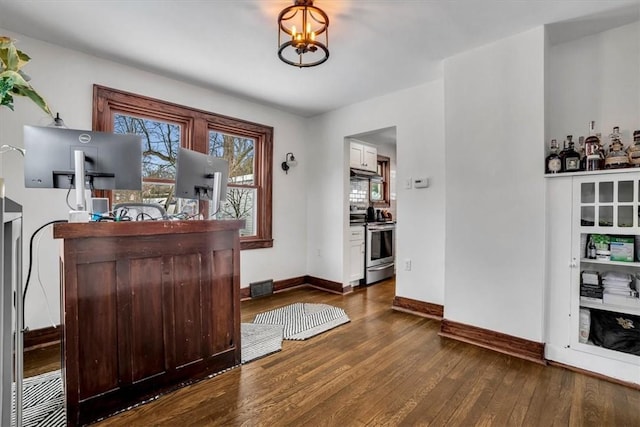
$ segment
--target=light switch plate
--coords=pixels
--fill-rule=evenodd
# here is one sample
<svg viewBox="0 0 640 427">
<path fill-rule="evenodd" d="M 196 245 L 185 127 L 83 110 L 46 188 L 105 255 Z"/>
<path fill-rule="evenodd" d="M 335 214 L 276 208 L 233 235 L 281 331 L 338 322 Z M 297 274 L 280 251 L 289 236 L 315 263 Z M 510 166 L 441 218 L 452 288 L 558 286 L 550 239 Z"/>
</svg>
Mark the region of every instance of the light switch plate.
<svg viewBox="0 0 640 427">
<path fill-rule="evenodd" d="M 414 187 L 417 188 L 427 188 L 429 185 L 429 180 L 427 177 L 423 177 L 421 178 L 416 178 L 413 183 Z"/>
</svg>

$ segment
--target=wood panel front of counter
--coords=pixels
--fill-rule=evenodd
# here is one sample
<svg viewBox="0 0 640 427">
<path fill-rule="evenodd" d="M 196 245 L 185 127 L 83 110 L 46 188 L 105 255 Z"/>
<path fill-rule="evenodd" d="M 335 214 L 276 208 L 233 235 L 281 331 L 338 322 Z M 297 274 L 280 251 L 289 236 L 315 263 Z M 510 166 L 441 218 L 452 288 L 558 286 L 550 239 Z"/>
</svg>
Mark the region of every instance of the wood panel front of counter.
<svg viewBox="0 0 640 427">
<path fill-rule="evenodd" d="M 61 258 L 61 292 L 63 371 L 68 426 L 83 425 L 107 416 L 209 375 L 240 364 L 240 256 L 239 231 L 244 221 L 143 221 L 111 223 L 102 222 L 54 224 L 54 238 L 63 239 Z"/>
</svg>

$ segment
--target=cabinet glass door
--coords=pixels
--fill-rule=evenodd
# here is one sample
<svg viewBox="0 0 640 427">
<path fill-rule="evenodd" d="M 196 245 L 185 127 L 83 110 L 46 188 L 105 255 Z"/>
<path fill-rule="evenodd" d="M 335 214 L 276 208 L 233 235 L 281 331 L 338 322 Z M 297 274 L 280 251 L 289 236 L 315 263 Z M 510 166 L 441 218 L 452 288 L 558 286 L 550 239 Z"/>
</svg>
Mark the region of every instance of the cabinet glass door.
<svg viewBox="0 0 640 427">
<path fill-rule="evenodd" d="M 638 206 L 640 198 L 640 181 L 630 180 L 617 180 L 605 177 L 598 180 L 586 180 L 580 183 L 580 190 L 579 194 L 580 200 L 580 225 L 584 227 L 613 227 L 628 228 L 637 226 L 639 211 Z"/>
</svg>

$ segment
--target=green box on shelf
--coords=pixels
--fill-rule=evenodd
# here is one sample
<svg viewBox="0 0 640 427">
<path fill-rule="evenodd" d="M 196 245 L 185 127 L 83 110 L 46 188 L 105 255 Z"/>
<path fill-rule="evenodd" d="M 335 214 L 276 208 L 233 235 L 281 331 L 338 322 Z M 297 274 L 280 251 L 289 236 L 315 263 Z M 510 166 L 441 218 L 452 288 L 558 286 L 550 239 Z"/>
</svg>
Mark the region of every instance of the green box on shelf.
<svg viewBox="0 0 640 427">
<path fill-rule="evenodd" d="M 634 262 L 634 250 L 635 242 L 634 237 L 622 236 L 610 236 L 610 247 L 611 255 L 610 257 L 611 261 L 615 261 Z"/>
</svg>

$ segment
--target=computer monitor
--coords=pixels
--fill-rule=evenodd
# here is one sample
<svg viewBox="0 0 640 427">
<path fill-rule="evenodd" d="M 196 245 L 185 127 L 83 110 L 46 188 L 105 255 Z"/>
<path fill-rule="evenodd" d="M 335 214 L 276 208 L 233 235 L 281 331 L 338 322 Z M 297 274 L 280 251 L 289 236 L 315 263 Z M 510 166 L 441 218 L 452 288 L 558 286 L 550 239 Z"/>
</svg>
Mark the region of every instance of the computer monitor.
<svg viewBox="0 0 640 427">
<path fill-rule="evenodd" d="M 113 189 L 128 190 L 142 190 L 142 141 L 140 136 L 131 134 L 122 134 L 51 127 L 24 126 L 24 137 L 25 159 L 24 164 L 25 188 L 77 188 L 75 176 L 76 172 L 75 151 L 81 151 L 84 157 L 85 187 L 91 189 L 109 190 Z"/>
<path fill-rule="evenodd" d="M 111 189 L 142 190 L 141 170 L 142 166 L 142 141 L 139 135 L 121 134 L 51 127 L 24 126 L 25 160 L 24 164 L 25 188 L 76 188 L 76 204 L 70 213 L 70 220 L 83 222 L 86 218 L 87 205 L 85 195 L 85 188 L 107 190 Z M 73 215 L 76 211 L 80 216 Z"/>
<path fill-rule="evenodd" d="M 183 148 L 178 150 L 175 193 L 176 198 L 182 198 L 204 200 L 209 200 L 213 203 L 212 212 L 216 212 L 220 203 L 226 200 L 226 192 L 229 173 L 228 160 Z"/>
</svg>

